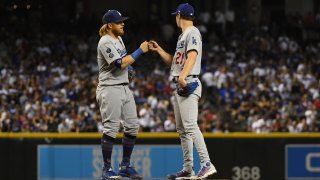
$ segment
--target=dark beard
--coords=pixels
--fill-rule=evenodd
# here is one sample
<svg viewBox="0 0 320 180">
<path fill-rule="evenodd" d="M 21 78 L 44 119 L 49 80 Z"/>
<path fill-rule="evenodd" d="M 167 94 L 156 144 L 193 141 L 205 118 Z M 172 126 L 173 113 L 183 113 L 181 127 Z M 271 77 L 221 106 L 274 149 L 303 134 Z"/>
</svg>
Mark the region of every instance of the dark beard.
<svg viewBox="0 0 320 180">
<path fill-rule="evenodd" d="M 116 37 L 124 35 L 124 30 L 123 32 L 117 31 L 113 31 L 113 33 Z"/>
</svg>

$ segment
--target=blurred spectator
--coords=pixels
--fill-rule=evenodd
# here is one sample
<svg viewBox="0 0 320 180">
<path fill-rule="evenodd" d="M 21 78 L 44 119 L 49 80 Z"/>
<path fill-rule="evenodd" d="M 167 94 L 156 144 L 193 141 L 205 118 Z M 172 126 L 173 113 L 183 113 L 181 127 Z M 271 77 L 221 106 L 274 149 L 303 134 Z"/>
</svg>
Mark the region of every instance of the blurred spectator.
<svg viewBox="0 0 320 180">
<path fill-rule="evenodd" d="M 175 119 L 174 114 L 173 112 L 169 112 L 167 118 L 168 119 L 164 121 L 164 131 L 169 132 L 175 132 L 176 130 Z"/>
<path fill-rule="evenodd" d="M 143 131 L 146 132 L 150 132 L 154 125 L 155 125 L 154 116 L 153 112 L 150 105 L 146 103 L 145 103 L 141 109 L 140 108 L 139 115 L 139 124 L 140 124 Z"/>
<path fill-rule="evenodd" d="M 58 126 L 58 132 L 61 133 L 70 132 L 70 130 L 66 121 L 61 121 Z"/>
</svg>

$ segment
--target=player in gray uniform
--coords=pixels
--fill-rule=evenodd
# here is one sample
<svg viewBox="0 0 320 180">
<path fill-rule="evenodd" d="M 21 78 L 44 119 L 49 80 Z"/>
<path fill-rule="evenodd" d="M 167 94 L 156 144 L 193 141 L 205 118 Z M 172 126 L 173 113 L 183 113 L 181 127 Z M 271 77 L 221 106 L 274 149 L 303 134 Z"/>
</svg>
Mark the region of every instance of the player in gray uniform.
<svg viewBox="0 0 320 180">
<path fill-rule="evenodd" d="M 133 95 L 128 86 L 128 67 L 143 53 L 148 52 L 148 42 L 143 42 L 137 50 L 131 54 L 127 55 L 126 49 L 120 36 L 124 34 L 124 21 L 129 18 L 123 17 L 117 10 L 108 10 L 102 18 L 103 25 L 100 29 L 99 33 L 101 37 L 97 49 L 97 58 L 99 69 L 99 81 L 96 92 L 96 98 L 99 105 L 104 128 L 101 143 L 104 165 L 101 180 L 112 179 L 119 179 L 122 177 L 129 177 L 132 179 L 143 179 L 130 164 L 131 156 L 139 128 L 138 120 L 136 110 L 136 106 Z M 124 135 L 122 140 L 123 148 L 123 157 L 118 175 L 113 171 L 111 165 L 111 158 L 113 146 L 120 124 L 120 120 L 124 120 Z"/>
<path fill-rule="evenodd" d="M 171 65 L 171 73 L 177 85 L 177 92 L 175 95 L 174 104 L 174 108 L 177 130 L 180 136 L 184 160 L 183 169 L 176 173 L 168 176 L 169 179 L 184 179 L 195 175 L 193 168 L 193 144 L 194 144 L 199 154 L 201 162 L 201 168 L 196 176 L 201 179 L 205 178 L 216 173 L 217 172 L 214 166 L 211 162 L 209 156 L 203 136 L 197 124 L 198 110 L 198 103 L 202 89 L 200 80 L 198 78 L 201 68 L 202 46 L 202 41 L 200 32 L 193 24 L 194 14 L 194 10 L 192 6 L 186 3 L 187 4 L 180 4 L 175 13 L 177 26 L 182 29 L 182 33 L 179 37 L 174 56 L 170 55 L 165 51 L 154 41 L 149 41 L 149 50 L 156 51 L 161 57 L 166 64 Z"/>
</svg>

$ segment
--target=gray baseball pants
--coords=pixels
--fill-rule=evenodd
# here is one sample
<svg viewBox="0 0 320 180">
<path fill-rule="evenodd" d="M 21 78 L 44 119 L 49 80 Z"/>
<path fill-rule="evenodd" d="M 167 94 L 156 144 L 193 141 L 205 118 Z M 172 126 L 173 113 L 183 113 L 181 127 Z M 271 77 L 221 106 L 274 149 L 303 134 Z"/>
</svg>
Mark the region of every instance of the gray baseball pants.
<svg viewBox="0 0 320 180">
<path fill-rule="evenodd" d="M 195 92 L 187 97 L 182 97 L 175 93 L 174 103 L 173 101 L 176 124 L 176 129 L 180 136 L 182 149 L 183 151 L 183 156 L 184 160 L 183 169 L 190 172 L 193 166 L 193 144 L 194 144 L 199 154 L 200 160 L 202 163 L 210 160 L 206 145 L 202 134 L 197 123 L 198 117 L 198 102 L 201 96 L 201 82 L 198 80 L 199 85 Z"/>
<path fill-rule="evenodd" d="M 132 93 L 128 86 L 129 85 L 117 85 L 113 86 L 106 86 L 98 88 L 96 94 L 96 98 L 100 108 L 101 116 L 104 129 L 103 128 L 103 133 L 111 137 L 116 138 L 120 125 L 120 121 L 123 120 L 124 132 L 128 134 L 133 136 L 137 136 L 139 129 L 139 125 L 138 121 L 135 101 Z"/>
</svg>

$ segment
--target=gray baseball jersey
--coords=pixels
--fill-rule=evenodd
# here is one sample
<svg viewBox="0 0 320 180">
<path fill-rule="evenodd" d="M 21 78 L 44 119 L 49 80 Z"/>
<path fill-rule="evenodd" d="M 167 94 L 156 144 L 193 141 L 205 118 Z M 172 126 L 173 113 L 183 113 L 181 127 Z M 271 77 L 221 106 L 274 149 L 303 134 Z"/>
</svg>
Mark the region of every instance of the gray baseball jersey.
<svg viewBox="0 0 320 180">
<path fill-rule="evenodd" d="M 111 85 L 123 83 L 127 83 L 129 82 L 128 77 L 128 71 L 127 69 L 123 69 L 123 70 L 116 67 L 112 64 L 115 60 L 122 58 L 127 55 L 126 49 L 123 42 L 121 37 L 119 35 L 118 39 L 120 40 L 115 39 L 108 35 L 104 35 L 106 36 L 101 37 L 99 42 L 98 45 L 97 51 L 97 55 L 99 70 L 99 81 L 98 88 L 101 86 L 107 85 Z"/>
<path fill-rule="evenodd" d="M 179 36 L 176 48 L 171 67 L 171 75 L 174 76 L 179 76 L 179 75 L 183 68 L 187 58 L 187 53 L 191 50 L 196 50 L 198 54 L 197 58 L 192 70 L 191 69 L 190 75 L 199 75 L 200 73 L 201 67 L 202 47 L 202 40 L 201 35 L 199 31 L 196 27 L 193 26 L 187 29 Z"/>
</svg>

